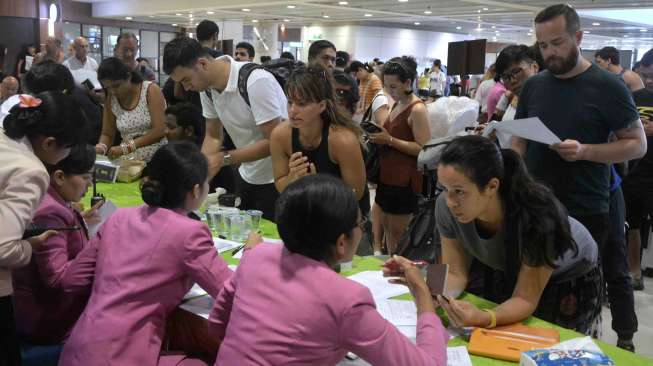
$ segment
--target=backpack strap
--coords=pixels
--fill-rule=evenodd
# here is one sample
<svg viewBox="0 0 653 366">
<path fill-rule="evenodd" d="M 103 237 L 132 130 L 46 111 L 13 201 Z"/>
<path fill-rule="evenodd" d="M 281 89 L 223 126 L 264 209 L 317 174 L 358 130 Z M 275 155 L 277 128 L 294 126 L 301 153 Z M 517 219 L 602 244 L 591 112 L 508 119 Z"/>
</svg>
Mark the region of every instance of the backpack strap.
<svg viewBox="0 0 653 366">
<path fill-rule="evenodd" d="M 251 62 L 253 63 L 248 63 L 242 66 L 239 71 L 237 84 L 239 93 L 249 107 L 251 107 L 247 89 L 247 82 L 250 75 L 254 70 L 260 69 L 264 69 L 264 66 L 258 64 Z"/>
<path fill-rule="evenodd" d="M 370 104 L 365 112 L 361 121 L 362 122 L 371 122 L 372 118 L 372 109 L 374 102 L 380 95 L 380 93 L 377 93 L 373 98 Z"/>
</svg>

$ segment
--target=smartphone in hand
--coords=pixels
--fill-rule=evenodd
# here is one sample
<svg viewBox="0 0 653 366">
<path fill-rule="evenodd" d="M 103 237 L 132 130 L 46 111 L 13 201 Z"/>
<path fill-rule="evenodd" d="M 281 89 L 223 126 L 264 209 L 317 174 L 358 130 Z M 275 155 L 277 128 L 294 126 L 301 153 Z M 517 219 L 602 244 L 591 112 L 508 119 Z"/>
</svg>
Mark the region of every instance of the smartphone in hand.
<svg viewBox="0 0 653 366">
<path fill-rule="evenodd" d="M 448 271 L 448 264 L 432 264 L 427 267 L 427 278 L 426 283 L 433 297 L 434 296 L 440 295 L 444 296 Z"/>
<path fill-rule="evenodd" d="M 90 80 L 91 79 L 85 79 L 81 84 L 87 89 L 91 91 L 95 89 L 95 86 L 93 84 Z"/>
</svg>

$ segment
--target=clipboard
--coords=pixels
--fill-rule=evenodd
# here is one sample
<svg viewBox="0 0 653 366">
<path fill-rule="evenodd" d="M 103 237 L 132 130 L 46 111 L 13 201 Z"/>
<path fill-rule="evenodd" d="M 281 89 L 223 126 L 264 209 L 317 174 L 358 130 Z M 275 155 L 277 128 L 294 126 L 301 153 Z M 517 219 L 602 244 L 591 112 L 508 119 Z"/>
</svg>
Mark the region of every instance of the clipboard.
<svg viewBox="0 0 653 366">
<path fill-rule="evenodd" d="M 497 359 L 515 362 L 519 362 L 522 352 L 538 349 L 548 348 L 560 342 L 559 332 L 551 328 L 542 328 L 527 326 L 519 323 L 511 325 L 498 327 L 491 329 L 479 328 L 475 328 L 472 333 L 468 348 L 470 354 Z"/>
</svg>

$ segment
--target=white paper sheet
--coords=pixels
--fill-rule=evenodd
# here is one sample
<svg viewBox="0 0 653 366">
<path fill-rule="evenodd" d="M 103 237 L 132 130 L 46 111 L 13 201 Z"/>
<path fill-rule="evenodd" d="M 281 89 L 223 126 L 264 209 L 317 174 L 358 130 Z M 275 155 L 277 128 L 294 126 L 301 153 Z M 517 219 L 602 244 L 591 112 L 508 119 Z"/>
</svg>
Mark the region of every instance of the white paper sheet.
<svg viewBox="0 0 653 366">
<path fill-rule="evenodd" d="M 373 297 L 377 303 L 381 300 L 385 300 L 397 296 L 409 293 L 408 287 L 401 285 L 388 283 L 388 278 L 384 278 L 381 271 L 364 271 L 351 276 L 348 278 L 359 283 L 367 287 L 371 292 Z"/>
<path fill-rule="evenodd" d="M 265 238 L 264 236 L 263 241 L 264 243 L 279 244 L 283 244 L 283 242 L 279 239 Z M 244 251 L 245 250 L 240 250 L 239 252 L 234 255 L 233 256 L 234 259 L 241 259 L 243 255 Z"/>
<path fill-rule="evenodd" d="M 79 69 L 77 70 L 71 70 L 71 74 L 73 75 L 74 80 L 77 85 L 81 85 L 85 80 L 89 80 L 93 85 L 95 89 L 102 89 L 102 86 L 97 77 L 97 73 L 91 70 L 83 69 Z"/>
<path fill-rule="evenodd" d="M 518 136 L 530 140 L 542 143 L 548 145 L 556 144 L 561 142 L 560 138 L 547 128 L 538 117 L 531 117 L 533 118 L 520 119 L 508 121 L 503 121 L 494 125 L 495 129 L 501 132 Z"/>
<path fill-rule="evenodd" d="M 214 301 L 208 294 L 204 296 L 198 297 L 190 300 L 180 306 L 183 309 L 190 312 L 202 317 L 208 319 L 211 311 L 213 307 Z"/>
<path fill-rule="evenodd" d="M 95 236 L 95 235 L 104 222 L 118 209 L 113 202 L 109 200 L 105 200 L 105 202 L 98 208 L 97 213 L 101 219 L 100 223 L 88 226 L 89 236 L 91 237 Z"/>
<path fill-rule="evenodd" d="M 455 347 L 447 347 L 447 366 L 473 366 L 467 349 L 465 346 L 459 346 Z"/>
<path fill-rule="evenodd" d="M 395 326 L 416 326 L 417 320 L 417 311 L 415 303 L 413 301 L 399 300 L 393 300 L 390 299 L 386 300 L 380 300 L 376 302 L 376 308 L 383 318 L 387 320 Z"/>
<path fill-rule="evenodd" d="M 235 248 L 240 246 L 242 243 L 237 242 L 216 237 L 213 237 L 214 244 L 219 253 L 222 253 L 231 249 L 235 249 Z"/>
</svg>

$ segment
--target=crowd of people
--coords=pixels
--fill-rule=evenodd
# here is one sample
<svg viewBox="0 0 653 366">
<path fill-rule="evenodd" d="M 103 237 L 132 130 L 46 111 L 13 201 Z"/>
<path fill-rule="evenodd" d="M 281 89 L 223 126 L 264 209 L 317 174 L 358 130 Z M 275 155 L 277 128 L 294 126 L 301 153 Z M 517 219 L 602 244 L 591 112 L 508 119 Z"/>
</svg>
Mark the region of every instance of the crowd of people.
<svg viewBox="0 0 653 366">
<path fill-rule="evenodd" d="M 424 178 L 416 158 L 433 137 L 427 102 L 467 93 L 470 79 L 450 76 L 440 59 L 419 75 L 416 59 L 402 54 L 387 60 L 358 61 L 326 39 L 312 42 L 305 65 L 288 52 L 279 56 L 293 67 L 282 84 L 269 59 L 255 63 L 255 48 L 246 41 L 236 44 L 234 58 L 217 50 L 219 27 L 207 19 L 197 25 L 197 40 L 181 35 L 164 46 L 162 69 L 170 78 L 160 88 L 146 59 L 138 59 L 138 38 L 125 32 L 117 40 L 115 55 L 98 62 L 90 57 L 87 39 L 75 38 L 71 57 L 65 59 L 60 40 L 50 38 L 41 54 L 28 44 L 14 72 L 0 83 L 0 186 L 0 364 L 20 365 L 22 345 L 56 345 L 59 365 L 130 364 L 337 364 L 350 351 L 377 365 L 445 365 L 448 335 L 435 311 L 441 306 L 454 327 L 492 327 L 520 322 L 532 315 L 594 337 L 600 337 L 602 304 L 609 303 L 619 347 L 634 351 L 633 337 L 637 330 L 633 291 L 643 289 L 640 255 L 653 205 L 653 162 L 648 148 L 653 129 L 653 49 L 644 55 L 636 72 L 622 68 L 618 51 L 610 46 L 596 52 L 594 63 L 579 54 L 583 35 L 577 12 L 566 4 L 543 9 L 535 18 L 536 45 L 507 45 L 474 88 L 480 131 L 486 122 L 537 117 L 563 141 L 550 146 L 499 132 L 484 138 L 477 132 L 451 139 L 437 163 L 438 192 L 435 213 L 440 244 L 437 260 L 449 266 L 445 296 L 432 296 L 416 264 L 399 255 L 401 238 L 420 206 Z M 215 186 L 237 193 L 243 210 L 256 209 L 276 225 L 284 245 L 265 243 L 253 232 L 237 270 L 231 270 L 215 249 L 209 228 L 192 216 Z M 339 263 L 351 261 L 355 254 L 391 254 L 383 268 L 384 274 L 409 287 L 417 308 L 416 345 L 379 314 L 369 290 L 337 273 Z M 142 206 L 118 209 L 93 236 L 87 225 L 96 222 L 98 205 L 82 211 L 77 204 L 89 189 L 96 155 L 147 162 L 141 184 Z M 195 282 L 216 301 L 207 324 L 208 336 L 221 345 L 210 354 L 180 353 L 170 347 L 167 321 Z M 458 297 L 464 292 L 475 293 L 499 305 L 482 310 Z M 70 231 L 49 230 L 31 237 L 22 236 L 31 223 L 48 228 L 77 227 Z M 368 164 L 372 147 L 377 154 L 375 170 Z"/>
</svg>

